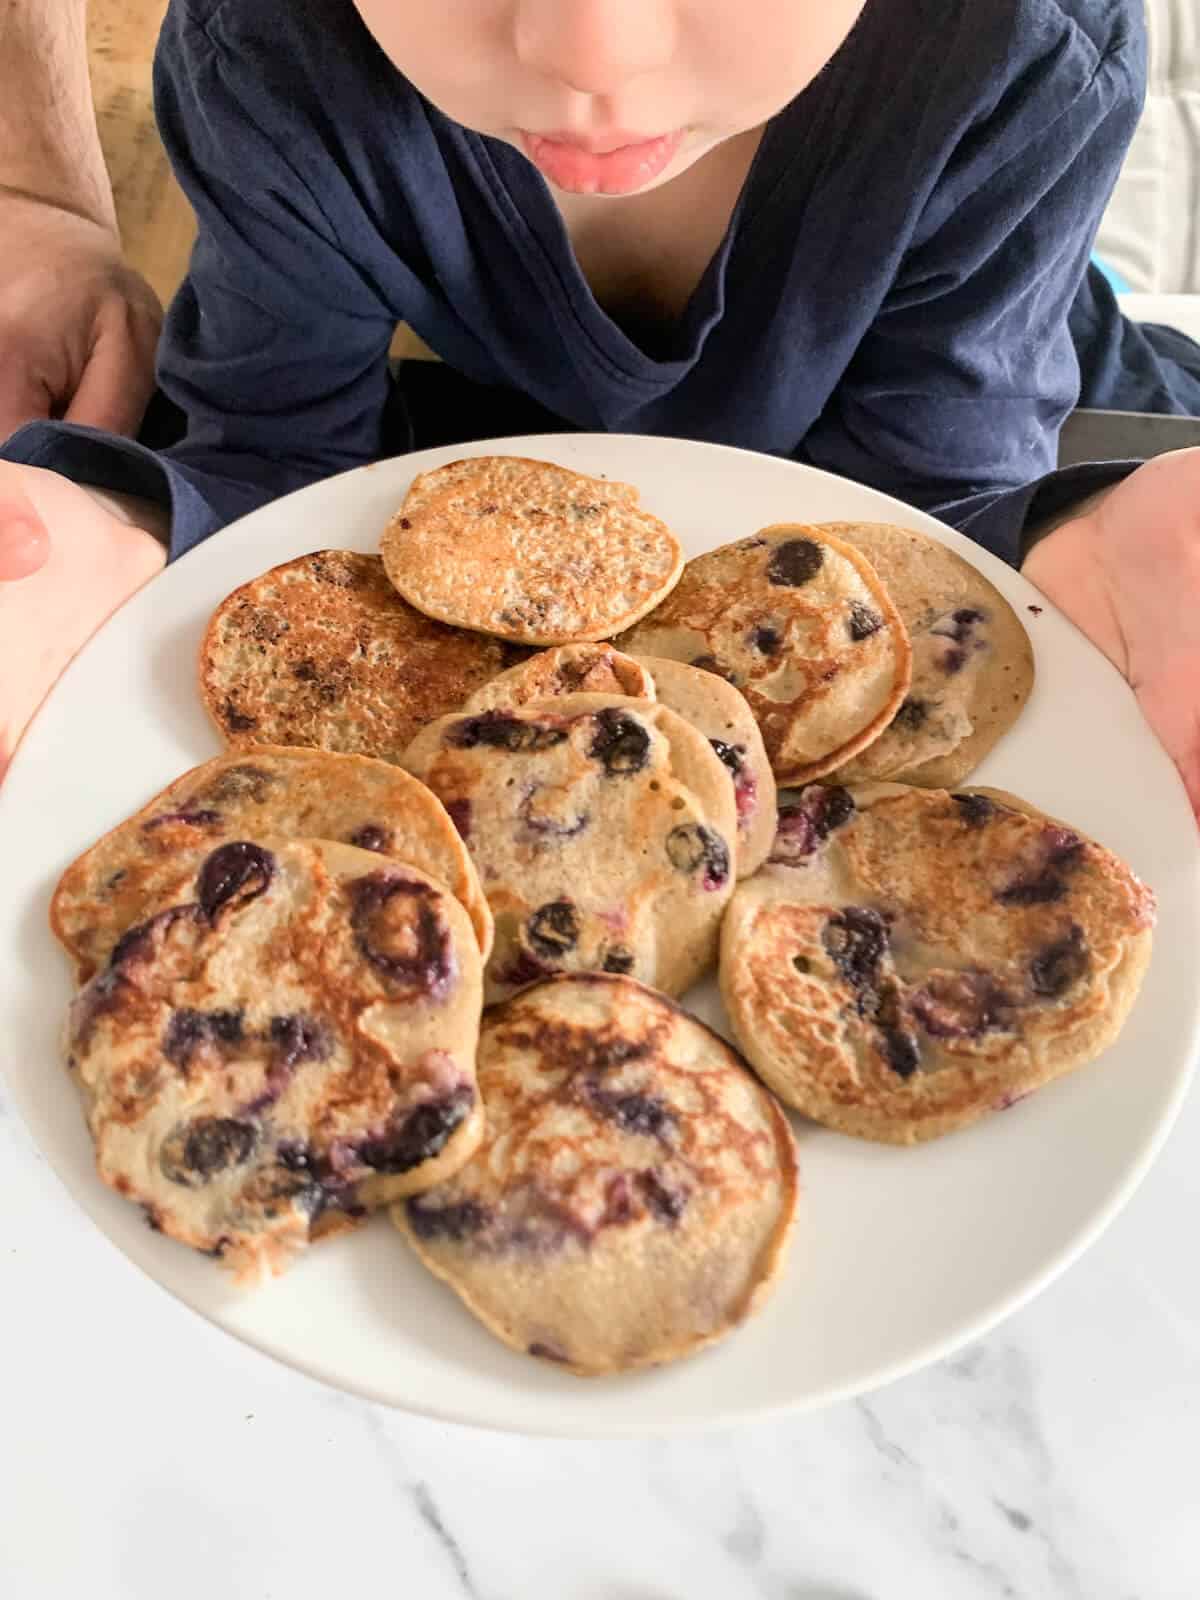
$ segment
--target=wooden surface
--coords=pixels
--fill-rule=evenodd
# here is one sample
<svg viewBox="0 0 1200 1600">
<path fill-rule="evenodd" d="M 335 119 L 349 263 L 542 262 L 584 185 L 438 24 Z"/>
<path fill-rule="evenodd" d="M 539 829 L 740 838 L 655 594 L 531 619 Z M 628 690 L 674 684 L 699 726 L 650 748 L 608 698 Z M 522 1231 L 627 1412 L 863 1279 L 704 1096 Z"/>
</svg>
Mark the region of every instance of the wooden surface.
<svg viewBox="0 0 1200 1600">
<path fill-rule="evenodd" d="M 172 177 L 155 125 L 152 105 L 151 68 L 155 44 L 166 7 L 166 0 L 90 0 L 88 11 L 89 52 L 98 123 L 112 180 L 124 245 L 129 260 L 146 277 L 164 301 L 170 298 L 185 272 L 194 232 L 193 215 Z"/>
<path fill-rule="evenodd" d="M 90 0 L 88 11 L 89 56 L 98 124 L 113 186 L 125 252 L 132 265 L 147 278 L 165 305 L 185 274 L 195 231 L 194 215 L 173 178 L 155 124 L 152 100 L 151 69 L 156 42 L 168 0 Z M 401 327 L 393 344 L 393 355 L 426 358 L 432 354 L 411 331 Z"/>
</svg>

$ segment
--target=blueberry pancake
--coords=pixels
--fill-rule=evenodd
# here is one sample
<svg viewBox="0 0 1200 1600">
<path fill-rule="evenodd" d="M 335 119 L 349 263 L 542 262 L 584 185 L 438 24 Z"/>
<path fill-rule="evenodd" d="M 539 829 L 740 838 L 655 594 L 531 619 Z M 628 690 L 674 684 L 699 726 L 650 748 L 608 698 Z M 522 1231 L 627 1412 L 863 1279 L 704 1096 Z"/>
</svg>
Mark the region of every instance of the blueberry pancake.
<svg viewBox="0 0 1200 1600">
<path fill-rule="evenodd" d="M 467 1159 L 482 1136 L 483 1116 L 473 1070 L 481 1004 L 481 959 L 471 922 L 453 895 L 410 865 L 345 845 L 302 840 L 277 845 L 231 839 L 164 888 L 166 896 L 116 944 L 108 965 L 75 999 L 68 1026 L 68 1063 L 83 1095 L 101 1178 L 144 1209 L 152 1226 L 185 1244 L 220 1257 L 244 1280 L 282 1270 L 322 1226 L 440 1182 Z"/>
<path fill-rule="evenodd" d="M 682 717 L 707 738 L 732 777 L 737 813 L 736 875 L 740 879 L 754 874 L 767 858 L 776 832 L 776 785 L 761 735 L 745 697 L 730 684 L 710 673 L 666 658 L 640 657 L 640 664 L 652 678 L 659 702 Z"/>
<path fill-rule="evenodd" d="M 878 784 L 856 792 L 814 785 L 785 813 L 772 865 L 737 892 L 723 928 L 720 981 L 727 1012 L 750 1061 L 785 1103 L 839 1131 L 893 1143 L 912 1143 L 954 1131 L 1090 1061 L 1115 1040 L 1132 1007 L 1149 959 L 1155 906 L 1153 894 L 1109 851 L 1000 791 L 945 792 Z"/>
<path fill-rule="evenodd" d="M 942 542 L 923 534 L 884 524 L 831 523 L 818 526 L 864 554 L 881 578 L 908 628 L 913 650 L 912 681 L 903 705 L 877 740 L 837 771 L 837 781 L 848 783 L 889 780 L 948 789 L 962 783 L 1015 721 L 1029 697 L 1034 681 L 1034 659 L 1028 636 L 1012 607 L 983 575 Z"/>
<path fill-rule="evenodd" d="M 718 926 L 733 889 L 736 809 L 728 772 L 707 741 L 681 718 L 660 705 L 613 696 L 577 695 L 525 707 L 444 718 L 422 732 L 406 754 L 406 765 L 442 799 L 471 850 L 495 920 L 495 944 L 484 980 L 489 1004 L 555 971 L 598 970 L 629 974 L 671 994 L 683 993 L 715 960 Z"/>
<path fill-rule="evenodd" d="M 452 1286 L 473 1314 L 505 1344 L 580 1375 L 610 1374 L 679 1359 L 728 1334 L 762 1304 L 784 1262 L 798 1191 L 795 1145 L 784 1114 L 727 1044 L 680 1008 L 628 978 L 572 974 L 539 985 L 485 1015 L 478 1061 L 480 1088 L 488 1107 L 487 1130 L 474 1158 L 447 1182 L 394 1208 L 391 1214 L 428 1268 Z"/>
<path fill-rule="evenodd" d="M 656 698 L 654 683 L 647 669 L 605 642 L 560 646 L 541 651 L 495 677 L 469 697 L 461 707 L 464 712 L 473 713 L 528 704 L 576 693 L 605 693 L 652 700 Z"/>
<path fill-rule="evenodd" d="M 850 546 L 808 525 L 779 525 L 691 560 L 670 597 L 616 643 L 631 654 L 667 657 L 709 670 L 733 684 L 745 696 L 760 727 L 776 778 L 780 783 L 799 784 L 831 770 L 871 744 L 890 722 L 908 693 L 912 654 L 904 624 L 889 594 L 865 558 Z"/>
<path fill-rule="evenodd" d="M 682 569 L 682 549 L 666 525 L 639 507 L 637 490 L 628 485 L 582 475 L 552 464 L 511 455 L 461 460 L 418 476 L 383 536 L 381 551 L 389 579 L 410 604 L 433 618 L 525 644 L 551 645 L 604 639 L 642 617 L 672 589 Z"/>
<path fill-rule="evenodd" d="M 387 579 L 380 556 L 325 549 L 273 568 L 231 593 L 213 614 L 200 649 L 200 686 L 205 707 L 231 746 L 294 745 L 395 760 L 423 724 L 458 707 L 471 692 L 511 664 L 512 652 L 499 642 L 431 620 L 402 600 Z"/>
<path fill-rule="evenodd" d="M 76 961 L 81 983 L 102 966 L 122 933 L 142 918 L 145 903 L 162 900 L 165 887 L 190 871 L 219 844 L 228 839 L 320 837 L 400 857 L 447 885 L 469 912 L 485 957 L 491 947 L 491 919 L 471 859 L 449 817 L 431 793 L 394 764 L 303 749 L 264 747 L 251 753 L 220 756 L 184 774 L 139 812 L 116 827 L 67 869 L 55 890 L 50 915 L 52 930 Z"/>
</svg>

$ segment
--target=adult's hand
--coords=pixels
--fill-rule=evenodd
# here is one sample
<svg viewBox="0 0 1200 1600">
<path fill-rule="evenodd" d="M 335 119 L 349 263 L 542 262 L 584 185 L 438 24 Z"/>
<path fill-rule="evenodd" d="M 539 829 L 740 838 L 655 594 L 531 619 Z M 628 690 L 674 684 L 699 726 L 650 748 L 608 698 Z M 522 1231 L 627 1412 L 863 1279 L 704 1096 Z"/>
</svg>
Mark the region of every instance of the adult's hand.
<svg viewBox="0 0 1200 1600">
<path fill-rule="evenodd" d="M 114 231 L 60 206 L 0 187 L 0 237 L 5 245 L 0 260 L 0 443 L 25 422 L 45 418 L 63 419 L 126 434 L 136 433 L 152 391 L 155 350 L 163 313 L 149 284 L 125 264 Z"/>
</svg>

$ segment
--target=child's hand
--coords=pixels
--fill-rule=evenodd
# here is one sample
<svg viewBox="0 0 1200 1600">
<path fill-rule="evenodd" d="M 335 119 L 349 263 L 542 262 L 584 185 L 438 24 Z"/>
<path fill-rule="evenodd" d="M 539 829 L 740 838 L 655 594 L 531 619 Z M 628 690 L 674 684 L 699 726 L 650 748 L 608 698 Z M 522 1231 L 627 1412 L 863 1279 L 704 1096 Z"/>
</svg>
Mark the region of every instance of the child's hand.
<svg viewBox="0 0 1200 1600">
<path fill-rule="evenodd" d="M 146 527 L 154 527 L 162 515 L 142 505 L 102 499 L 56 474 L 39 469 L 0 463 L 0 777 L 26 724 L 67 663 L 105 619 L 164 565 L 165 547 Z"/>
<path fill-rule="evenodd" d="M 1134 687 L 1144 714 L 1180 770 L 1193 805 L 1200 818 L 1200 450 L 1177 451 L 1148 461 L 1088 512 L 1056 529 L 1032 549 L 1021 570 L 1113 660 Z"/>
<path fill-rule="evenodd" d="M 5 244 L 0 269 L 0 442 L 26 421 L 54 416 L 123 433 L 135 433 L 153 388 L 153 364 L 162 311 L 150 286 L 123 262 L 119 241 L 111 230 L 52 204 L 0 189 L 0 236 Z"/>
</svg>

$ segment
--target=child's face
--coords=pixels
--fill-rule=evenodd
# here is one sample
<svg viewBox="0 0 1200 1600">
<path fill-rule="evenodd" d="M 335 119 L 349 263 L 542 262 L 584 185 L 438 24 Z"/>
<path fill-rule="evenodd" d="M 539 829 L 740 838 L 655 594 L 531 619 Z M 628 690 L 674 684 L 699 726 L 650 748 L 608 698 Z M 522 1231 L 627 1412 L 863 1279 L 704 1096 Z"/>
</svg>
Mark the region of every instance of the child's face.
<svg viewBox="0 0 1200 1600">
<path fill-rule="evenodd" d="M 530 157 L 554 187 L 576 193 L 631 194 L 670 179 L 718 143 L 768 121 L 817 75 L 848 34 L 867 0 L 354 0 L 363 19 L 396 66 L 439 110 L 470 129 L 510 142 Z"/>
</svg>

